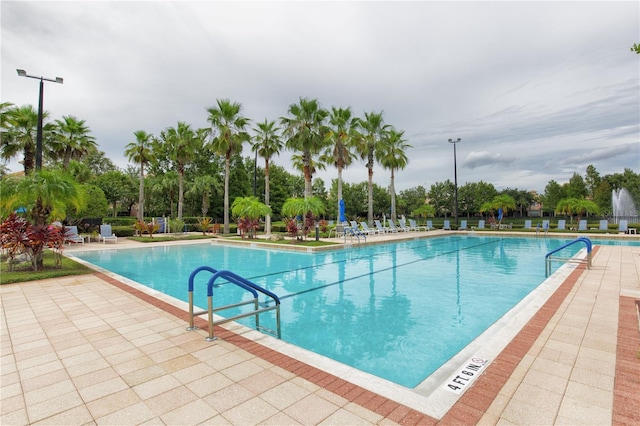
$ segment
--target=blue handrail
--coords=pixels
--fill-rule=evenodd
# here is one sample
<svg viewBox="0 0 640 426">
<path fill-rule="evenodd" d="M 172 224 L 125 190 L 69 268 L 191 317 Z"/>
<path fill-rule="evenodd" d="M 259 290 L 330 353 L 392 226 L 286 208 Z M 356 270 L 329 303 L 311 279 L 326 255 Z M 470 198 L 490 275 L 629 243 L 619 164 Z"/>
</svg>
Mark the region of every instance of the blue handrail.
<svg viewBox="0 0 640 426">
<path fill-rule="evenodd" d="M 190 317 L 188 330 L 193 330 L 198 328 L 193 325 L 193 316 L 208 313 L 209 325 L 209 337 L 205 340 L 210 341 L 215 340 L 213 333 L 214 325 L 220 324 L 249 316 L 255 316 L 256 328 L 264 330 L 281 338 L 280 321 L 280 300 L 278 296 L 272 292 L 228 270 L 219 270 L 206 266 L 202 266 L 197 268 L 190 274 L 188 286 L 189 294 L 189 311 Z M 251 293 L 253 297 L 252 300 L 241 302 L 220 307 L 213 309 L 213 290 L 216 279 L 225 279 L 230 283 L 238 286 Z M 213 274 L 207 284 L 208 310 L 194 313 L 193 308 L 193 301 L 194 279 L 197 274 L 202 271 L 207 271 Z M 245 305 L 251 303 L 255 304 L 252 312 L 241 314 L 214 322 L 213 319 L 213 312 Z M 277 329 L 275 332 L 260 326 L 259 321 L 259 313 L 276 309 L 276 321 Z M 271 298 L 275 302 L 275 306 L 270 306 L 260 309 L 258 301 L 258 293 L 261 293 Z"/>
<path fill-rule="evenodd" d="M 587 264 L 590 269 L 591 265 L 591 260 L 592 244 L 591 240 L 587 237 L 579 237 L 549 252 L 545 255 L 546 271 L 547 277 L 550 273 L 551 265 L 551 256 L 561 250 L 567 247 L 580 242 L 585 243 L 587 251 Z"/>
</svg>

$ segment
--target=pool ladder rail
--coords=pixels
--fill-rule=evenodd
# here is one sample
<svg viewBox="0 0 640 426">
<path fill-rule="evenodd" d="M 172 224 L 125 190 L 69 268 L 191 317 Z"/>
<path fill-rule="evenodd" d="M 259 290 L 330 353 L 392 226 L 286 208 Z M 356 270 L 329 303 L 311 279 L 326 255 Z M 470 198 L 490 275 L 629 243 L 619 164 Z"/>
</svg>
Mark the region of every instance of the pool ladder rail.
<svg viewBox="0 0 640 426">
<path fill-rule="evenodd" d="M 278 296 L 256 284 L 228 270 L 219 270 L 206 266 L 202 266 L 195 269 L 189 276 L 189 326 L 186 330 L 190 331 L 198 329 L 194 324 L 194 316 L 198 316 L 203 314 L 208 313 L 209 334 L 206 340 L 210 342 L 217 339 L 214 335 L 214 326 L 251 316 L 255 317 L 255 328 L 281 339 L 280 311 L 280 300 Z M 230 283 L 242 288 L 253 295 L 253 299 L 229 305 L 213 308 L 213 287 L 216 280 L 223 279 Z M 200 311 L 194 312 L 193 296 L 194 286 L 194 278 L 200 271 L 207 271 L 213 274 L 207 284 L 208 309 Z M 232 308 L 243 306 L 250 304 L 254 305 L 253 311 L 244 313 L 214 321 L 213 318 L 213 313 Z M 272 310 L 276 310 L 276 330 L 272 330 L 260 325 L 259 314 Z M 258 293 L 265 295 L 275 303 L 271 306 L 267 303 L 265 307 L 260 308 L 258 297 Z"/>
<path fill-rule="evenodd" d="M 582 263 L 586 262 L 588 268 L 590 269 L 592 265 L 592 244 L 591 240 L 587 237 L 579 237 L 549 252 L 545 256 L 545 273 L 548 278 L 551 272 L 551 261 L 558 261 L 571 262 Z M 587 255 L 586 259 L 580 259 L 561 257 L 552 257 L 552 255 L 556 253 L 565 248 L 578 243 L 585 243 L 587 251 Z"/>
</svg>

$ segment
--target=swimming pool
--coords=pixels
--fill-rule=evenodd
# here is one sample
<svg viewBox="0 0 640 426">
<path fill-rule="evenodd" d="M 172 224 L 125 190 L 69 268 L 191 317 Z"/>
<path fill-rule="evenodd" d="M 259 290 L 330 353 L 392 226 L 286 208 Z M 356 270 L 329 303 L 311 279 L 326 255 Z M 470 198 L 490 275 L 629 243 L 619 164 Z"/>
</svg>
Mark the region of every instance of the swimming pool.
<svg viewBox="0 0 640 426">
<path fill-rule="evenodd" d="M 544 254 L 565 243 L 566 239 L 503 238 L 479 236 L 448 236 L 363 246 L 314 254 L 208 244 L 153 247 L 138 249 L 110 249 L 73 253 L 76 257 L 186 302 L 188 276 L 197 267 L 206 265 L 219 269 L 228 269 L 274 292 L 281 298 L 282 336 L 286 341 L 409 388 L 416 386 L 506 313 L 545 279 Z M 213 291 L 215 306 L 233 303 L 245 295 L 236 287 L 223 285 Z M 206 307 L 206 273 L 196 279 L 195 304 Z M 261 323 L 273 329 L 275 319 L 261 316 Z M 577 252 L 581 247 L 577 245 L 567 249 L 569 255 Z M 252 319 L 243 322 L 251 327 Z"/>
</svg>

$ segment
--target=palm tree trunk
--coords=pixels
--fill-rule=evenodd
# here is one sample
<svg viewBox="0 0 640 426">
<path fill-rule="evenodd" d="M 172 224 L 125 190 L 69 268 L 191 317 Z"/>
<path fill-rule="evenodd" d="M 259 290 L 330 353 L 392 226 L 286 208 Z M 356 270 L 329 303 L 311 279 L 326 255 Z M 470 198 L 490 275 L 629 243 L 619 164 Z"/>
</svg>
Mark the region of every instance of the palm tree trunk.
<svg viewBox="0 0 640 426">
<path fill-rule="evenodd" d="M 371 227 L 373 223 L 373 180 L 372 182 L 373 176 L 373 169 L 369 167 L 368 172 L 368 223 Z"/>
<path fill-rule="evenodd" d="M 229 186 L 230 164 L 230 156 L 227 154 L 225 162 L 225 171 L 224 194 L 224 233 L 226 234 L 230 233 L 229 220 Z"/>
<path fill-rule="evenodd" d="M 337 194 L 338 201 L 337 210 L 338 212 L 337 217 L 339 221 L 340 219 L 340 199 L 341 201 L 343 197 L 342 190 L 342 167 L 338 167 L 338 180 L 337 185 L 338 183 Z M 346 217 L 346 213 L 345 211 L 345 215 Z"/>
<path fill-rule="evenodd" d="M 396 202 L 394 184 L 394 170 L 395 169 L 391 168 L 391 181 L 390 185 L 391 197 L 391 217 L 395 222 L 396 218 Z"/>
<path fill-rule="evenodd" d="M 270 208 L 269 177 L 269 160 L 265 158 L 265 205 Z M 265 217 L 265 233 L 268 238 L 271 234 L 271 217 L 269 213 Z"/>
<path fill-rule="evenodd" d="M 143 222 L 144 218 L 144 167 L 142 163 L 141 164 L 140 182 L 139 185 L 139 197 L 138 216 L 138 220 Z"/>
</svg>

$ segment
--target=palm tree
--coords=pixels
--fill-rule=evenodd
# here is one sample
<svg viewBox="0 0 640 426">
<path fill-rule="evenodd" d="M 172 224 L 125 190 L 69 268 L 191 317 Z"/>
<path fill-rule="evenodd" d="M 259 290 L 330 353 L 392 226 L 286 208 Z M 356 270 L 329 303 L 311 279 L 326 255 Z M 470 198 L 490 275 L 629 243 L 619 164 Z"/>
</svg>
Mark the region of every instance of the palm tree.
<svg viewBox="0 0 640 426">
<path fill-rule="evenodd" d="M 515 210 L 516 206 L 516 200 L 511 196 L 506 194 L 502 194 L 495 197 L 492 201 L 493 206 L 496 211 L 502 209 L 503 215 L 507 214 L 509 210 Z M 502 216 L 499 222 L 501 225 Z"/>
<path fill-rule="evenodd" d="M 239 228 L 249 232 L 249 238 L 254 237 L 255 233 L 259 227 L 259 218 L 271 214 L 271 208 L 264 203 L 260 202 L 258 198 L 254 196 L 248 197 L 239 197 L 235 199 L 232 205 L 232 214 L 238 218 L 239 224 Z"/>
<path fill-rule="evenodd" d="M 36 142 L 38 119 L 38 112 L 30 105 L 10 109 L 5 114 L 6 125 L 8 128 L 4 135 L 0 153 L 3 159 L 10 160 L 21 152 L 23 155 L 23 164 L 25 175 L 31 174 L 35 169 Z M 43 120 L 49 114 L 45 111 L 43 114 Z"/>
<path fill-rule="evenodd" d="M 5 217 L 10 213 L 21 207 L 26 209 L 29 220 L 38 227 L 43 227 L 54 219 L 65 219 L 68 205 L 78 211 L 86 208 L 86 197 L 82 187 L 67 174 L 58 172 L 41 171 L 17 178 L 4 178 L 3 183 L 3 195 L 0 199 L 0 217 Z M 35 254 L 36 269 L 42 269 L 42 250 Z"/>
<path fill-rule="evenodd" d="M 74 159 L 79 160 L 89 153 L 97 150 L 97 144 L 94 137 L 89 134 L 91 131 L 85 123 L 85 120 L 79 120 L 72 116 L 63 116 L 63 120 L 56 120 L 54 124 L 53 130 L 55 134 L 50 143 L 52 152 L 55 156 L 62 159 L 62 166 L 64 170 L 67 170 L 70 160 Z"/>
<path fill-rule="evenodd" d="M 5 137 L 6 132 L 9 128 L 8 117 L 9 119 L 9 113 L 13 104 L 9 102 L 0 102 L 0 146 L 4 146 L 3 141 Z"/>
<path fill-rule="evenodd" d="M 221 182 L 219 180 L 217 175 L 202 175 L 195 177 L 191 187 L 187 192 L 187 194 L 200 196 L 202 197 L 201 208 L 202 216 L 206 218 L 208 211 L 210 202 L 209 201 L 212 194 L 217 194 L 222 188 Z"/>
<path fill-rule="evenodd" d="M 231 159 L 235 153 L 241 153 L 243 143 L 250 140 L 250 135 L 244 130 L 249 123 L 249 119 L 240 115 L 242 108 L 242 104 L 232 102 L 227 99 L 217 99 L 217 107 L 212 107 L 207 109 L 209 114 L 208 121 L 211 122 L 213 134 L 217 135 L 212 139 L 212 148 L 216 153 L 225 157 L 224 205 L 224 233 L 229 234 L 229 183 Z"/>
<path fill-rule="evenodd" d="M 396 221 L 396 206 L 394 182 L 395 170 L 404 169 L 408 163 L 408 158 L 404 150 L 413 147 L 406 143 L 406 139 L 403 139 L 404 131 L 397 131 L 391 128 L 379 149 L 379 160 L 383 168 L 387 169 L 391 171 L 390 191 L 391 197 L 391 218 Z"/>
<path fill-rule="evenodd" d="M 126 147 L 125 154 L 129 160 L 134 162 L 140 165 L 139 199 L 138 205 L 139 204 L 137 217 L 138 221 L 144 221 L 144 166 L 155 158 L 150 148 L 150 144 L 153 138 L 153 134 L 149 134 L 142 130 L 137 130 L 134 134 L 136 138 L 136 142 L 129 143 Z"/>
<path fill-rule="evenodd" d="M 363 137 L 358 139 L 356 147 L 358 153 L 363 160 L 366 160 L 366 166 L 368 170 L 368 222 L 371 226 L 373 222 L 373 169 L 377 153 L 382 142 L 386 137 L 386 133 L 390 126 L 384 124 L 382 112 L 377 113 L 376 112 L 365 113 L 365 118 L 360 123 L 364 131 Z"/>
<path fill-rule="evenodd" d="M 199 140 L 189 124 L 182 122 L 178 122 L 177 128 L 169 128 L 161 132 L 161 138 L 167 146 L 170 158 L 174 164 L 178 174 L 178 206 L 177 219 L 182 220 L 183 205 L 184 199 L 184 176 L 186 167 L 196 154 L 199 147 Z"/>
<path fill-rule="evenodd" d="M 570 197 L 570 198 L 561 199 L 558 203 L 556 209 L 556 214 L 567 214 L 572 219 L 573 214 L 577 214 L 577 222 L 579 222 L 582 216 L 588 213 L 592 213 L 596 214 L 599 213 L 599 208 L 597 204 L 590 200 L 583 198 Z"/>
<path fill-rule="evenodd" d="M 270 200 L 269 163 L 272 156 L 279 154 L 283 147 L 283 143 L 278 134 L 280 129 L 276 126 L 276 122 L 266 120 L 262 123 L 258 123 L 256 128 L 254 128 L 255 134 L 254 139 L 253 150 L 265 160 L 265 205 L 270 207 Z M 270 213 L 265 216 L 265 233 L 268 238 L 271 234 L 271 215 Z"/>
<path fill-rule="evenodd" d="M 329 117 L 329 126 L 325 138 L 327 145 L 321 159 L 324 162 L 334 164 L 338 171 L 337 190 L 338 205 L 337 206 L 337 218 L 340 214 L 340 200 L 342 200 L 342 171 L 351 164 L 356 155 L 351 150 L 359 136 L 357 129 L 359 125 L 359 119 L 353 116 L 350 108 L 340 108 L 332 107 Z"/>
<path fill-rule="evenodd" d="M 300 98 L 299 104 L 290 104 L 288 112 L 291 117 L 285 117 L 281 118 L 281 123 L 284 127 L 284 134 L 287 138 L 286 143 L 286 147 L 301 154 L 298 154 L 302 164 L 305 182 L 305 197 L 310 197 L 312 194 L 312 183 L 313 171 L 312 166 L 314 159 L 321 151 L 325 147 L 324 130 L 324 122 L 328 114 L 326 110 L 320 108 L 319 103 L 316 98 L 311 100 L 304 98 Z"/>
</svg>

